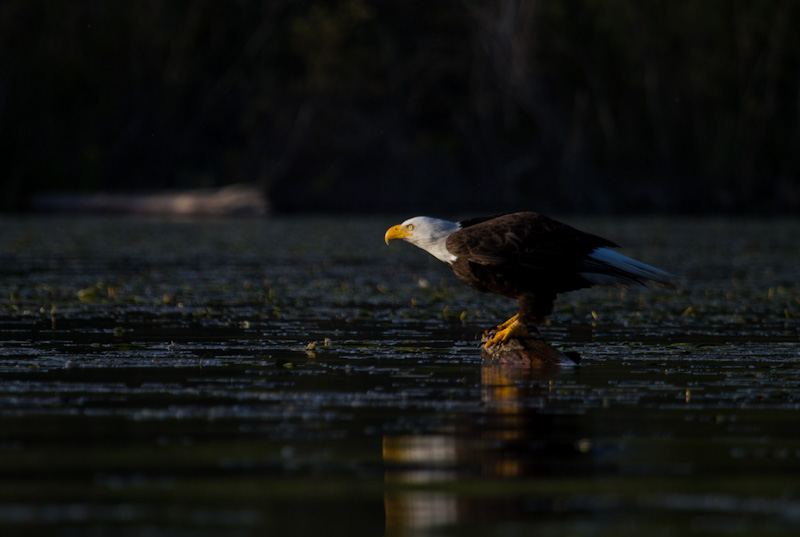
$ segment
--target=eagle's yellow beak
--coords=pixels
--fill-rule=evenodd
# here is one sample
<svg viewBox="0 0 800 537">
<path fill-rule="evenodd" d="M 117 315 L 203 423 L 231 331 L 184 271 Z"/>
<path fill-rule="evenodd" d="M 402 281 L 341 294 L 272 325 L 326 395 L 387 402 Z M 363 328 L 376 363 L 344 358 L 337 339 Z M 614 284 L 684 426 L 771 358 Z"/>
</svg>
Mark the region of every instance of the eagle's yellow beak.
<svg viewBox="0 0 800 537">
<path fill-rule="evenodd" d="M 385 241 L 388 246 L 389 241 L 395 239 L 402 239 L 412 235 L 412 233 L 408 231 L 400 225 L 395 225 L 387 230 L 385 237 Z"/>
</svg>

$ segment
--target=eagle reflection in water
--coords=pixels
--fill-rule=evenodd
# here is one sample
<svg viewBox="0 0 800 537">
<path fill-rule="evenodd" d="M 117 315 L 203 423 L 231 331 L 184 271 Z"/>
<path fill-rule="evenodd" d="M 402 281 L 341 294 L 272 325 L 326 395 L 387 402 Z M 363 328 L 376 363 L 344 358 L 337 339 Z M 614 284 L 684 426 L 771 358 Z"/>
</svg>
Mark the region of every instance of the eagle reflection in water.
<svg viewBox="0 0 800 537">
<path fill-rule="evenodd" d="M 589 442 L 584 438 L 592 432 L 582 430 L 580 420 L 547 411 L 552 389 L 549 372 L 515 366 L 485 363 L 481 368 L 481 411 L 476 415 L 454 416 L 439 432 L 383 436 L 383 447 L 386 490 L 384 498 L 387 536 L 404 535 L 468 523 L 522 520 L 530 515 L 530 499 L 522 495 L 500 493 L 492 487 L 492 483 L 502 485 L 512 478 L 518 483 L 554 475 L 565 470 L 594 465 Z M 554 510 L 557 498 L 539 498 L 539 510 Z"/>
</svg>

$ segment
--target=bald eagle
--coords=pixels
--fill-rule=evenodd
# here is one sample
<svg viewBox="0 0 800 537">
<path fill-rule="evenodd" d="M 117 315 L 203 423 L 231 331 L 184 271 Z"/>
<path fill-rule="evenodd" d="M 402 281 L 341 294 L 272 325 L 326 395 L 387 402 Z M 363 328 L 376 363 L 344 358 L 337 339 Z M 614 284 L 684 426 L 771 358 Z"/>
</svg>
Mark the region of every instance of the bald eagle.
<svg viewBox="0 0 800 537">
<path fill-rule="evenodd" d="M 428 252 L 438 259 L 450 265 L 459 280 L 475 289 L 516 299 L 519 303 L 519 313 L 495 329 L 494 334 L 486 343 L 487 347 L 515 338 L 531 337 L 526 327 L 540 325 L 553 309 L 555 299 L 558 294 L 599 284 L 609 285 L 648 284 L 675 289 L 668 273 L 613 251 L 618 245 L 609 240 L 578 230 L 570 226 L 534 212 L 515 213 L 467 219 L 458 223 L 424 216 L 412 218 L 389 229 L 385 234 L 385 240 L 402 239 Z"/>
</svg>

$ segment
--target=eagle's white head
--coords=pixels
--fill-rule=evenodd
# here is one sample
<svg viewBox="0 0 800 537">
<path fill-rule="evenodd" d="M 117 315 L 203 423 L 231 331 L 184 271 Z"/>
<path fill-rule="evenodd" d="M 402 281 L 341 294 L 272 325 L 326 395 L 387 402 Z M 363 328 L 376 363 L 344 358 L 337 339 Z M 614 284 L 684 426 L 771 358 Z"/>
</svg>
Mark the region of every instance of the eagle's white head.
<svg viewBox="0 0 800 537">
<path fill-rule="evenodd" d="M 446 238 L 461 228 L 459 223 L 423 216 L 419 216 L 407 220 L 400 224 L 392 227 L 384 234 L 387 245 L 391 239 L 402 239 L 428 252 L 441 261 L 451 264 L 456 260 L 456 256 L 452 255 L 446 248 Z"/>
</svg>

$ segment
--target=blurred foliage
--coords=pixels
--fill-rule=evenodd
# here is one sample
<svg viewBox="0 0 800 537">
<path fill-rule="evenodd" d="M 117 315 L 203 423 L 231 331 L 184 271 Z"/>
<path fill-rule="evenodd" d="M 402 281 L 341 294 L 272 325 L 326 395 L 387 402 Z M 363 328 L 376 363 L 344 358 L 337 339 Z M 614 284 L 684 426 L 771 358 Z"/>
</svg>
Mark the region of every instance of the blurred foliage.
<svg viewBox="0 0 800 537">
<path fill-rule="evenodd" d="M 800 6 L 793 1 L 517 0 L 482 1 L 254 0 L 133 1 L 5 0 L 0 6 L 0 207 L 21 209 L 32 194 L 47 190 L 126 190 L 215 186 L 242 181 L 261 184 L 278 210 L 495 210 L 511 208 L 580 211 L 791 211 L 800 208 L 800 44 L 791 28 L 800 27 Z"/>
</svg>

